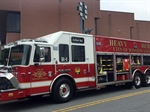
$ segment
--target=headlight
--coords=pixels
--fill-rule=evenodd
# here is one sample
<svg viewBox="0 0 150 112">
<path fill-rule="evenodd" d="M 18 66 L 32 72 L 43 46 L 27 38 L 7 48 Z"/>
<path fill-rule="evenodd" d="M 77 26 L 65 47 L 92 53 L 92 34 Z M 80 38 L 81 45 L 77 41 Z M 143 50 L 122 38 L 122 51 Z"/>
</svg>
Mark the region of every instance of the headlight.
<svg viewBox="0 0 150 112">
<path fill-rule="evenodd" d="M 15 76 L 10 73 L 0 73 L 0 90 L 4 90 L 13 89 L 18 89 L 18 81 L 15 77 Z"/>
</svg>

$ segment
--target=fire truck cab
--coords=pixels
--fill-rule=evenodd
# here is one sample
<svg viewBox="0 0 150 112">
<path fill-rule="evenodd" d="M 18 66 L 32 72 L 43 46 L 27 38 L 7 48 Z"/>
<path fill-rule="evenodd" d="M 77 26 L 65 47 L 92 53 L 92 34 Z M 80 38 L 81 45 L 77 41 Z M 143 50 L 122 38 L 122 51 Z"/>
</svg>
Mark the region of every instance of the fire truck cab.
<svg viewBox="0 0 150 112">
<path fill-rule="evenodd" d="M 139 88 L 143 85 L 146 86 L 150 86 L 150 61 L 148 60 L 150 57 L 150 43 L 146 42 L 137 41 L 117 38 L 97 36 L 68 32 L 61 31 L 55 33 L 37 38 L 32 40 L 30 39 L 25 39 L 14 42 L 3 47 L 3 54 L 5 54 L 2 59 L 3 65 L 0 70 L 0 101 L 4 101 L 16 99 L 24 98 L 32 96 L 50 94 L 55 102 L 66 102 L 70 100 L 76 91 L 83 90 L 95 89 L 99 89 L 108 85 L 125 84 L 131 84 L 135 86 L 135 88 Z"/>
<path fill-rule="evenodd" d="M 22 40 L 11 43 L 10 49 L 10 53 L 7 59 L 3 60 L 4 64 L 8 62 L 8 72 L 1 68 L 0 79 L 0 97 L 1 101 L 5 100 L 9 100 L 19 98 L 30 96 L 39 95 L 50 93 L 57 102 L 64 102 L 69 100 L 72 96 L 76 89 L 95 87 L 95 79 L 94 58 L 94 54 L 93 49 L 94 51 L 93 39 L 92 35 L 88 35 L 80 34 L 65 32 L 59 31 L 61 32 L 54 33 L 46 36 L 40 37 L 34 40 Z"/>
</svg>

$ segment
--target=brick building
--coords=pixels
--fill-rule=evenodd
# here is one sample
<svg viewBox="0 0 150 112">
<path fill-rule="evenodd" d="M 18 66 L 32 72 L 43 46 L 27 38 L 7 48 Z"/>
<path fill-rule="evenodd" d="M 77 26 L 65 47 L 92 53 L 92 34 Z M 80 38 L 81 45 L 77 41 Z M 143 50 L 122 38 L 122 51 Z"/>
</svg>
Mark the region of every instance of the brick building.
<svg viewBox="0 0 150 112">
<path fill-rule="evenodd" d="M 134 13 L 115 12 L 111 11 L 102 11 L 101 9 L 101 18 L 99 19 L 98 28 L 98 33 L 99 35 L 108 36 L 124 38 L 140 40 L 150 41 L 150 21 L 144 21 L 134 20 Z"/>
<path fill-rule="evenodd" d="M 60 30 L 67 31 L 77 32 L 81 33 L 80 26 L 80 21 L 77 9 L 78 3 L 81 0 L 0 0 L 0 39 L 2 44 L 6 44 L 13 41 L 25 38 L 29 38 L 31 39 L 52 33 Z M 122 38 L 126 38 L 146 40 L 150 41 L 150 22 L 148 21 L 135 21 L 134 18 L 134 14 L 132 13 L 113 12 L 109 11 L 100 11 L 100 0 L 82 0 L 88 7 L 88 18 L 85 22 L 85 27 L 87 28 L 91 28 L 93 29 L 91 33 L 92 34 L 109 36 L 113 36 Z"/>
</svg>

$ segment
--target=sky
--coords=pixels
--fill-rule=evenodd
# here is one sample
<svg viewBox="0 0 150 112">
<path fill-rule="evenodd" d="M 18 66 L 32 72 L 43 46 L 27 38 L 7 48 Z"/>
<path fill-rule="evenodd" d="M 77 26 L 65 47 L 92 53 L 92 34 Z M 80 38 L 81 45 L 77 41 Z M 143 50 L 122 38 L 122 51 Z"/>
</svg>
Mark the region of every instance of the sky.
<svg viewBox="0 0 150 112">
<path fill-rule="evenodd" d="M 139 20 L 150 21 L 150 0 L 100 0 L 100 9 L 103 10 L 113 11 L 122 12 L 129 12 L 134 13 L 134 18 L 135 20 Z"/>
</svg>

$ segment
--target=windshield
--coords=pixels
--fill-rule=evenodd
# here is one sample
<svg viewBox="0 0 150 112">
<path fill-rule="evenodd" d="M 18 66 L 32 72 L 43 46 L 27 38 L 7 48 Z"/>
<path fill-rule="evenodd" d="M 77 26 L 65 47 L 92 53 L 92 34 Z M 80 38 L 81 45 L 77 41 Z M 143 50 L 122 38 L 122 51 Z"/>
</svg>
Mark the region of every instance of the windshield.
<svg viewBox="0 0 150 112">
<path fill-rule="evenodd" d="M 0 58 L 1 62 L 0 60 L 0 65 L 7 65 L 8 59 L 10 48 L 6 49 L 3 49 L 1 53 L 1 60 Z"/>
<path fill-rule="evenodd" d="M 9 65 L 28 65 L 29 63 L 29 59 L 30 55 L 31 47 L 30 45 L 17 45 L 19 46 L 12 47 L 11 50 L 10 54 Z"/>
</svg>

